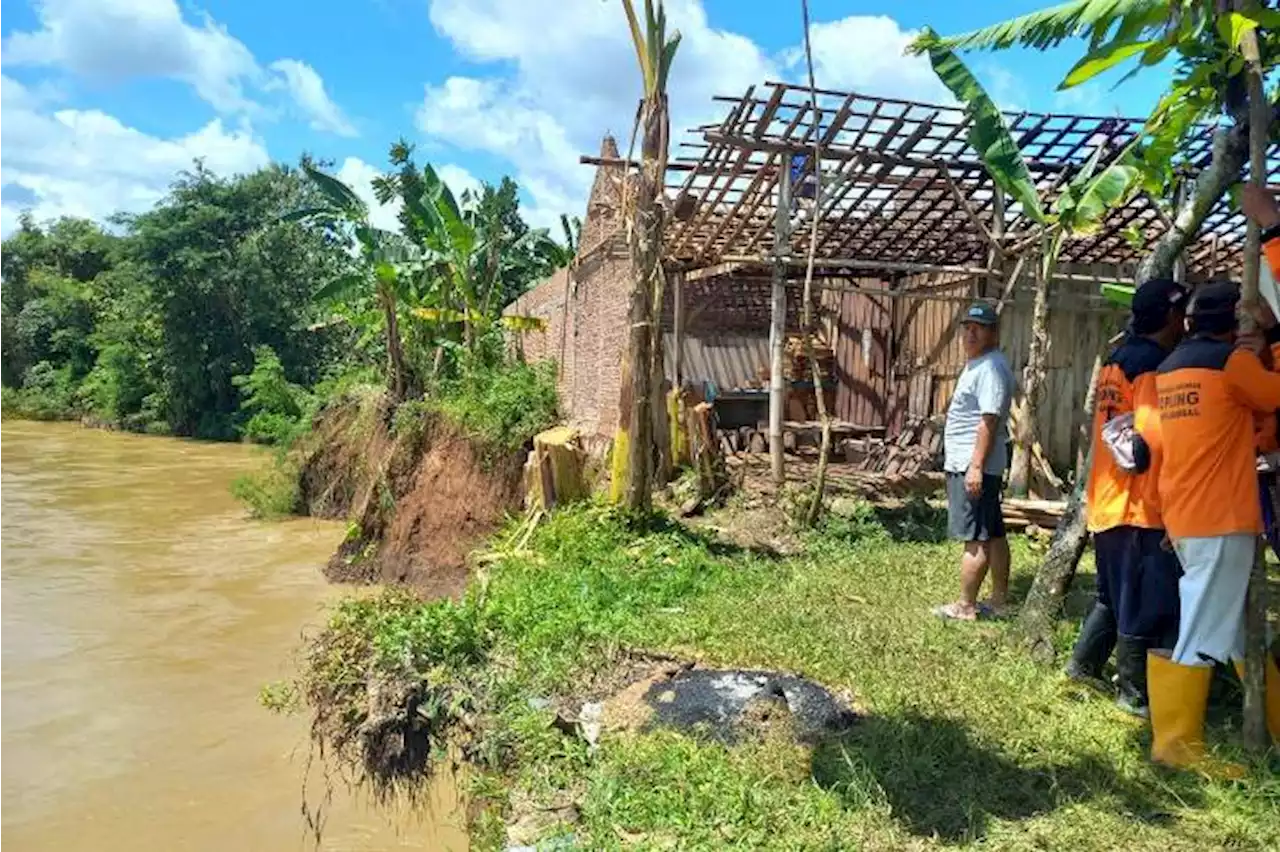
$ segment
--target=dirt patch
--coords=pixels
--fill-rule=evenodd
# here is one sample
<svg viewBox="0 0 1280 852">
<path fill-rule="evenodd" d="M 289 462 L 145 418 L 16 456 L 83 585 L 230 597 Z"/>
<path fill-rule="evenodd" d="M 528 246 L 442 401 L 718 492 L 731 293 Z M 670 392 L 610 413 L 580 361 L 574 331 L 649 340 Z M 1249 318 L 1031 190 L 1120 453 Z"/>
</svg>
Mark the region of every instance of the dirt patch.
<svg viewBox="0 0 1280 852">
<path fill-rule="evenodd" d="M 340 405 L 322 415 L 303 460 L 301 480 L 302 501 L 312 516 L 352 519 L 349 533 L 325 568 L 325 576 L 333 582 L 398 584 L 409 586 L 427 597 L 459 597 L 468 583 L 467 555 L 497 529 L 511 512 L 518 511 L 522 500 L 522 454 L 485 454 L 443 417 L 424 410 L 394 415 L 381 400 Z"/>
<path fill-rule="evenodd" d="M 408 584 L 432 596 L 460 596 L 468 577 L 467 556 L 473 549 L 502 525 L 509 514 L 519 510 L 522 498 L 522 463 L 515 455 L 495 460 L 480 458 L 471 442 L 446 425 L 437 424 L 428 450 L 422 455 L 407 493 L 397 499 L 393 518 L 384 536 L 379 556 L 381 581 Z"/>
</svg>

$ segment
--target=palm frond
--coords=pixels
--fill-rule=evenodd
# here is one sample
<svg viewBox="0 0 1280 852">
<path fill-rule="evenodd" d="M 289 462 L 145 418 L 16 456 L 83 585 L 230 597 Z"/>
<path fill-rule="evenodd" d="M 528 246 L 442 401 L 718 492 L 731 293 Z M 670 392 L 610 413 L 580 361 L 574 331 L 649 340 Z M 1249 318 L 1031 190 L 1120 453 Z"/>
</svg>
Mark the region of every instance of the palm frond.
<svg viewBox="0 0 1280 852">
<path fill-rule="evenodd" d="M 658 86 L 658 92 L 665 93 L 668 79 L 674 60 L 675 55 L 682 38 L 681 34 L 677 29 L 667 41 L 662 50 L 659 63 Z"/>
<path fill-rule="evenodd" d="M 636 15 L 632 0 L 620 0 L 627 18 L 638 63 L 640 67 L 644 84 L 646 95 L 656 83 L 656 75 L 651 67 L 644 33 L 640 27 L 639 21 Z"/>
<path fill-rule="evenodd" d="M 331 203 L 346 214 L 356 216 L 362 216 L 365 212 L 365 205 L 351 189 L 338 179 L 314 167 L 308 163 L 303 163 L 302 168 L 312 182 Z"/>
<path fill-rule="evenodd" d="M 972 73 L 952 50 L 944 45 L 927 27 L 922 35 L 933 69 L 941 81 L 962 104 L 970 121 L 967 141 L 976 152 L 994 181 L 1011 198 L 1020 202 L 1025 213 L 1037 222 L 1043 222 L 1044 218 L 1035 185 L 1025 161 L 998 108 Z"/>
<path fill-rule="evenodd" d="M 1169 16 L 1171 5 L 1182 0 L 1071 0 L 1065 3 L 1033 12 L 966 33 L 941 39 L 941 44 L 954 50 L 1000 50 L 1016 45 L 1038 49 L 1054 47 L 1069 39 L 1089 36 L 1094 46 L 1102 43 L 1117 23 L 1129 41 L 1148 29 L 1162 26 Z M 908 48 L 915 53 L 921 53 L 928 48 L 918 40 Z"/>
</svg>

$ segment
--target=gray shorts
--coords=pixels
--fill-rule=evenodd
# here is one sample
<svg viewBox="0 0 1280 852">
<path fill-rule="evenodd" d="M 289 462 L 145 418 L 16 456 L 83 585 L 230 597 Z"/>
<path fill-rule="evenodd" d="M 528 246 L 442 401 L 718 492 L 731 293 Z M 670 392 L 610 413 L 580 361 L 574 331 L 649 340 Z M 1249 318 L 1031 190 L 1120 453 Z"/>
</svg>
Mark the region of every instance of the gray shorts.
<svg viewBox="0 0 1280 852">
<path fill-rule="evenodd" d="M 965 489 L 963 473 L 947 472 L 946 483 L 948 510 L 948 533 L 951 538 L 966 541 L 983 541 L 1005 538 L 1005 528 L 1001 508 L 1002 476 L 984 474 L 980 496 L 976 499 L 971 499 Z"/>
</svg>

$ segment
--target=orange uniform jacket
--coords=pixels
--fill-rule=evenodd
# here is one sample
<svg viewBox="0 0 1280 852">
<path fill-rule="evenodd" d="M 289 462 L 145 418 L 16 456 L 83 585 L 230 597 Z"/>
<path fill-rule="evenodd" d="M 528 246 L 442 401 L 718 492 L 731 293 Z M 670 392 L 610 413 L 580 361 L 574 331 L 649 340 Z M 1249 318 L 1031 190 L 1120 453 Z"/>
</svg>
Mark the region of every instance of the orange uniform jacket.
<svg viewBox="0 0 1280 852">
<path fill-rule="evenodd" d="M 1153 458 L 1151 467 L 1140 474 L 1122 470 L 1102 444 L 1101 428 L 1114 417 L 1133 412 L 1135 417 L 1135 428 L 1141 433 L 1148 432 L 1156 415 L 1155 372 L 1168 353 L 1152 340 L 1132 335 L 1113 351 L 1099 374 L 1093 428 L 1094 455 L 1087 485 L 1088 528 L 1092 532 L 1099 532 L 1125 525 L 1153 529 L 1163 528 L 1158 491 L 1158 459 Z"/>
<path fill-rule="evenodd" d="M 1255 534 L 1263 530 L 1254 451 L 1254 414 L 1280 409 L 1280 375 L 1266 370 L 1257 356 L 1228 343 L 1197 335 L 1184 340 L 1159 368 L 1156 380 L 1159 410 L 1159 496 L 1165 524 L 1171 538 L 1216 536 L 1236 533 Z"/>
<path fill-rule="evenodd" d="M 1280 415 L 1275 412 L 1268 412 L 1255 414 L 1255 439 L 1256 449 L 1262 453 L 1273 453 L 1280 449 Z M 1273 367 L 1271 368 L 1280 372 L 1280 343 L 1271 343 L 1270 347 Z M 1280 331 L 1279 325 L 1273 331 Z M 1272 242 L 1280 243 L 1280 239 Z"/>
</svg>

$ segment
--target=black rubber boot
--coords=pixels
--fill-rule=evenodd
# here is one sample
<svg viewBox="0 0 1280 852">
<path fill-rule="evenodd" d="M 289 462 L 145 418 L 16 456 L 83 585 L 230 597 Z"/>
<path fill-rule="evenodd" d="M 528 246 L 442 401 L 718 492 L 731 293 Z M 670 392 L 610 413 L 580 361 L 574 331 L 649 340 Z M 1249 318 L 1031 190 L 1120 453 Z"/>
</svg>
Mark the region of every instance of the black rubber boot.
<svg viewBox="0 0 1280 852">
<path fill-rule="evenodd" d="M 1118 688 L 1117 705 L 1127 713 L 1142 718 L 1149 718 L 1147 683 L 1147 656 L 1152 644 L 1144 640 L 1120 635 L 1116 647 L 1117 682 Z"/>
<path fill-rule="evenodd" d="M 1116 622 L 1113 614 L 1109 608 L 1100 603 L 1096 603 L 1085 620 L 1071 659 L 1066 668 L 1067 677 L 1077 680 L 1102 680 L 1103 669 L 1117 641 Z"/>
</svg>

